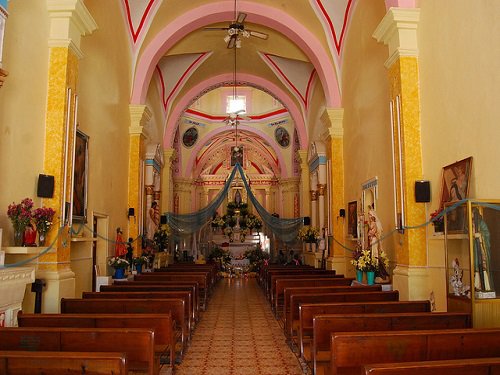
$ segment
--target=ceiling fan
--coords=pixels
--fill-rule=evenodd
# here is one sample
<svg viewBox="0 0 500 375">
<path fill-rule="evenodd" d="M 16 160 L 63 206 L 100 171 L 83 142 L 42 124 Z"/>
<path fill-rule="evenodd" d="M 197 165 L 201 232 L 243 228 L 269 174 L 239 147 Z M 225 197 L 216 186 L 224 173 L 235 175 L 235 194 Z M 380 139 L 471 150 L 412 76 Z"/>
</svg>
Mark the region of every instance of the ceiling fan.
<svg viewBox="0 0 500 375">
<path fill-rule="evenodd" d="M 235 112 L 229 113 L 228 112 L 228 116 L 223 120 L 227 125 L 232 127 L 235 126 L 237 127 L 240 123 L 239 119 L 240 120 L 250 121 L 251 119 L 250 117 L 244 116 L 245 110 L 241 109 Z"/>
<path fill-rule="evenodd" d="M 228 27 L 208 27 L 203 29 L 208 31 L 219 30 L 226 30 L 227 34 L 224 38 L 224 40 L 227 44 L 227 49 L 237 48 L 241 48 L 241 37 L 249 38 L 251 36 L 259 38 L 265 40 L 268 38 L 268 34 L 254 30 L 246 29 L 244 24 L 247 14 L 242 12 L 237 12 L 236 7 L 236 0 L 234 2 L 234 21 L 231 22 Z"/>
</svg>

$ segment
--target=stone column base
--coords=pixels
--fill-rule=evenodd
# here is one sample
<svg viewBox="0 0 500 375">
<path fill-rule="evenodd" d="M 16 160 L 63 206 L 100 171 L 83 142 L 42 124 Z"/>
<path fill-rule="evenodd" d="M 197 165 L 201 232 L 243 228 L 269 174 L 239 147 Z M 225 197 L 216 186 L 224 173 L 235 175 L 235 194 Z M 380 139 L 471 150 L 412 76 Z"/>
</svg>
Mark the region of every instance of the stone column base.
<svg viewBox="0 0 500 375">
<path fill-rule="evenodd" d="M 347 267 L 348 262 L 345 256 L 330 256 L 326 261 L 326 269 L 329 270 L 335 270 L 337 275 L 341 274 L 345 276 L 346 277 L 354 277 L 354 269 L 351 265 L 351 267 Z"/>
<path fill-rule="evenodd" d="M 36 278 L 44 280 L 46 285 L 43 289 L 42 298 L 42 313 L 60 313 L 60 302 L 61 298 L 75 298 L 75 273 L 69 269 L 61 270 L 54 271 L 50 270 L 36 270 Z M 24 309 L 27 303 L 26 312 L 34 312 L 34 298 L 35 294 L 31 292 L 31 297 L 29 300 L 25 299 L 25 303 L 22 304 Z"/>
<path fill-rule="evenodd" d="M 419 300 L 425 300 L 429 299 L 430 293 L 428 282 L 428 271 L 426 267 L 415 267 L 404 265 L 397 265 L 393 272 L 393 289 L 399 291 L 400 296 L 400 300 L 404 301 Z"/>
</svg>

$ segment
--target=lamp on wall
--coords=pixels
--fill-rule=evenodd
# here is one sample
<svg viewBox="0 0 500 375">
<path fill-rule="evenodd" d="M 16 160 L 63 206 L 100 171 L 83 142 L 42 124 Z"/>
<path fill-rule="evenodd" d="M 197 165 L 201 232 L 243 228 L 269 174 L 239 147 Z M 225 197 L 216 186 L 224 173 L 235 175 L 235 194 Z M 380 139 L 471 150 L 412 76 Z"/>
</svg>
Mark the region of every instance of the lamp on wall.
<svg viewBox="0 0 500 375">
<path fill-rule="evenodd" d="M 134 223 L 135 221 L 135 208 L 133 207 L 129 207 L 128 210 L 127 215 L 130 221 L 130 217 L 134 217 Z"/>
</svg>

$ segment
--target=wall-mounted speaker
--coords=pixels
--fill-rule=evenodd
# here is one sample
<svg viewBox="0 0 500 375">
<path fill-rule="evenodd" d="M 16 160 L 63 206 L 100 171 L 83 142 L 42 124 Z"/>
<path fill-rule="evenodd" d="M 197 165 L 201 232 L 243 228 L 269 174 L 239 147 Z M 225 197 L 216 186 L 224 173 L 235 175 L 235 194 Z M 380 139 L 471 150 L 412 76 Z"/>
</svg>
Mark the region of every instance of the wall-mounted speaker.
<svg viewBox="0 0 500 375">
<path fill-rule="evenodd" d="M 430 202 L 431 198 L 430 181 L 424 180 L 418 180 L 420 181 L 415 181 L 415 200 L 416 202 L 425 203 Z"/>
<path fill-rule="evenodd" d="M 161 215 L 160 218 L 160 224 L 167 224 L 167 216 L 165 215 Z"/>
<path fill-rule="evenodd" d="M 345 209 L 340 209 L 339 212 L 339 216 L 343 218 L 345 217 Z"/>
<path fill-rule="evenodd" d="M 38 197 L 47 198 L 51 198 L 53 197 L 54 189 L 54 176 L 42 174 L 39 174 L 37 186 L 37 195 Z"/>
<path fill-rule="evenodd" d="M 310 217 L 304 217 L 303 221 L 304 225 L 311 225 L 311 221 Z"/>
<path fill-rule="evenodd" d="M 135 209 L 132 207 L 131 206 L 128 210 L 128 214 L 129 218 L 131 216 L 135 216 Z"/>
</svg>

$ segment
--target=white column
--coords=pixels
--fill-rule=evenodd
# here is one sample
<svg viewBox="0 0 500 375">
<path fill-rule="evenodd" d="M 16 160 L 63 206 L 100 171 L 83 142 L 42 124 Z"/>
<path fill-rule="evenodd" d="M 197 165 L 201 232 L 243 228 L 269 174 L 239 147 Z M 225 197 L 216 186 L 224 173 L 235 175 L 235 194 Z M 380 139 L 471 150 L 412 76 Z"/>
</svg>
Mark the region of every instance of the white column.
<svg viewBox="0 0 500 375">
<path fill-rule="evenodd" d="M 319 227 L 320 229 L 325 227 L 325 196 L 326 184 L 319 184 L 317 185 L 318 191 L 317 189 L 318 209 L 318 221 Z"/>
<path fill-rule="evenodd" d="M 311 205 L 310 203 L 311 211 L 311 226 L 316 227 L 318 226 L 318 197 L 317 186 L 318 182 L 316 173 L 314 173 L 311 177 L 311 182 L 310 187 L 311 185 L 310 197 Z"/>
</svg>

